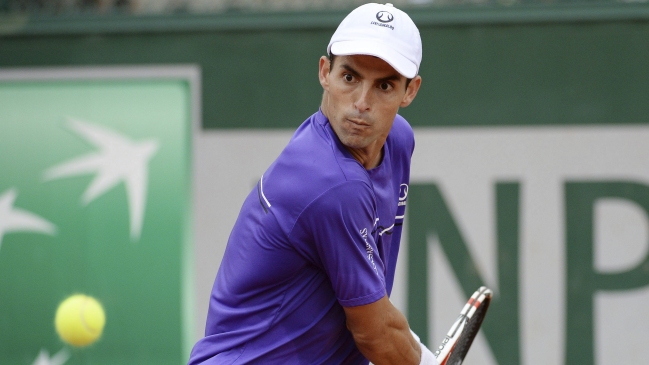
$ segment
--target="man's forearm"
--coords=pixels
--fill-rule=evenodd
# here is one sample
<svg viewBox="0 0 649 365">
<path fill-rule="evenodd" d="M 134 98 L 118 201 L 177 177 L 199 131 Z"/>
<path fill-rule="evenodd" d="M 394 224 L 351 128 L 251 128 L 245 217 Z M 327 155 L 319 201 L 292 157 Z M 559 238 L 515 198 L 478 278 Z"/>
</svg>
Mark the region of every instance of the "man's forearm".
<svg viewBox="0 0 649 365">
<path fill-rule="evenodd" d="M 421 358 L 421 348 L 419 343 L 411 334 L 408 323 L 404 315 L 395 308 L 386 297 L 377 302 L 366 306 L 345 308 L 347 316 L 347 325 L 353 335 L 357 346 L 363 355 L 369 359 L 376 365 L 419 365 Z"/>
<path fill-rule="evenodd" d="M 359 336 L 354 337 L 357 346 L 363 355 L 369 359 L 376 365 L 417 365 L 420 363 L 421 351 L 419 344 L 414 340 L 407 329 L 405 330 L 394 328 L 390 328 L 381 336 L 376 338 L 370 339 Z"/>
</svg>

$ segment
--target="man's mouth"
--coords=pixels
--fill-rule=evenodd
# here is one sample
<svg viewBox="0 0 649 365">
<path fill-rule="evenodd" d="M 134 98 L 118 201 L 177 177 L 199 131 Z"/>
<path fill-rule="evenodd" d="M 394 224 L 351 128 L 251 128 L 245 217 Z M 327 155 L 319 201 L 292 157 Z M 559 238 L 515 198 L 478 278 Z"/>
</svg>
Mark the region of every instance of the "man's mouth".
<svg viewBox="0 0 649 365">
<path fill-rule="evenodd" d="M 362 127 L 366 127 L 371 125 L 365 121 L 361 119 L 349 118 L 347 118 L 348 121 L 357 126 Z"/>
</svg>

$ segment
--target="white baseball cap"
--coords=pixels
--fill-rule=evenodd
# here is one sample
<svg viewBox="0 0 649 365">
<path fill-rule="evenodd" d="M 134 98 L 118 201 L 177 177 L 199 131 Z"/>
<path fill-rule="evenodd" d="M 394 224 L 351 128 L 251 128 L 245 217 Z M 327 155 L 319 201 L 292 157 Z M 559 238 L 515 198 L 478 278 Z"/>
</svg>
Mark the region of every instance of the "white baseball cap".
<svg viewBox="0 0 649 365">
<path fill-rule="evenodd" d="M 417 75 L 422 57 L 422 46 L 421 39 L 418 29 L 409 16 L 389 3 L 385 4 L 369 3 L 357 8 L 347 15 L 340 24 L 330 40 L 327 50 L 328 53 L 339 56 L 354 55 L 369 55 L 379 57 L 389 64 L 402 75 L 410 79 Z"/>
</svg>

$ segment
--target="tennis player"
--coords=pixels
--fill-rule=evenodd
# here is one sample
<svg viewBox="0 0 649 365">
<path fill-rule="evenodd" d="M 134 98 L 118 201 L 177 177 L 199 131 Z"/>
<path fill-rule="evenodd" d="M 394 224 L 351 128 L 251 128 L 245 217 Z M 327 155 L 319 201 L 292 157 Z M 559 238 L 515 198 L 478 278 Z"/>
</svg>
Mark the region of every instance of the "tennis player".
<svg viewBox="0 0 649 365">
<path fill-rule="evenodd" d="M 319 79 L 324 91 L 320 109 L 299 127 L 284 150 L 263 175 L 244 203 L 232 232 L 212 290 L 204 338 L 197 341 L 188 364 L 296 364 L 396 364 L 400 365 L 437 364 L 433 354 L 412 335 L 405 317 L 388 300 L 392 288 L 408 192 L 411 157 L 414 149 L 414 134 L 407 121 L 396 113 L 412 103 L 422 83 L 418 73 L 422 52 L 419 31 L 407 14 L 391 5 L 370 3 L 356 8 L 339 25 L 328 46 L 328 56 L 319 59 Z"/>
</svg>

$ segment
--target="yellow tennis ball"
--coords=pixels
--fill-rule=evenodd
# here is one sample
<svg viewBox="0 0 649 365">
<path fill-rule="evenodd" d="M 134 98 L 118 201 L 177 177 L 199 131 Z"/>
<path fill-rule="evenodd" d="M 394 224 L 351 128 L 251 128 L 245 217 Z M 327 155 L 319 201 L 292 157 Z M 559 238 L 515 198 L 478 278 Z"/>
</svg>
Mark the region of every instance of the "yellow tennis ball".
<svg viewBox="0 0 649 365">
<path fill-rule="evenodd" d="M 105 313 L 100 303 L 92 297 L 81 294 L 77 294 L 69 297 L 60 304 L 56 312 L 55 319 L 55 327 L 57 332 L 62 340 L 74 346 L 80 347 L 88 345 L 94 342 L 101 336 L 105 323 Z"/>
</svg>

